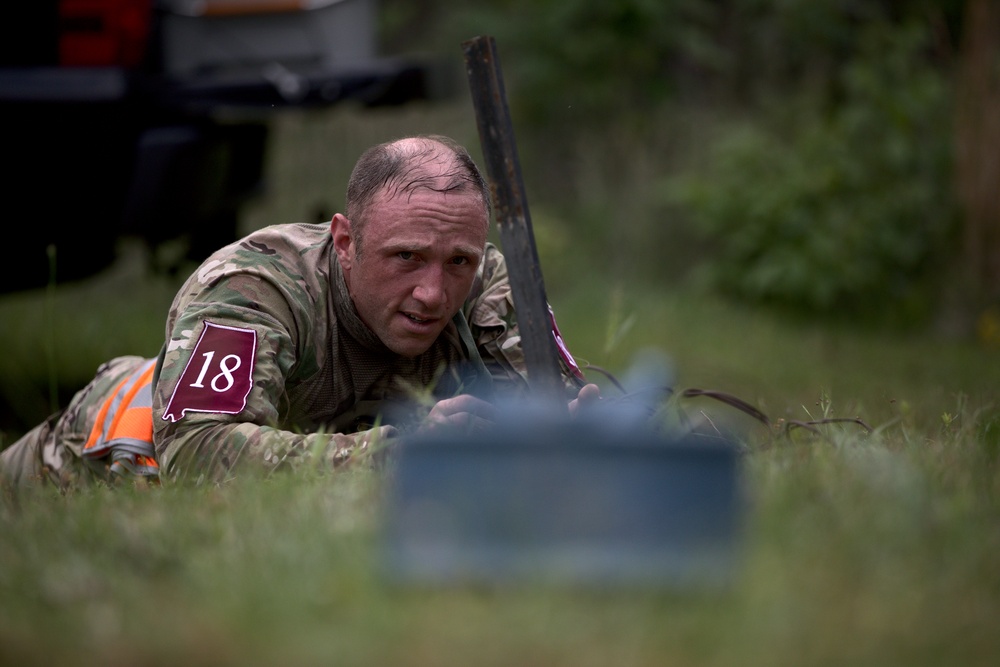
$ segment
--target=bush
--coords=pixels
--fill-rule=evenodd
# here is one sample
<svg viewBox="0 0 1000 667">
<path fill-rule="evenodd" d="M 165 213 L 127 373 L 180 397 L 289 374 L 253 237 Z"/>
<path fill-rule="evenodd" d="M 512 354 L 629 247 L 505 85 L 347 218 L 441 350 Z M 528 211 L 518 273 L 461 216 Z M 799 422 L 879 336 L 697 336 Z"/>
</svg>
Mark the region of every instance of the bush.
<svg viewBox="0 0 1000 667">
<path fill-rule="evenodd" d="M 927 64 L 921 56 L 928 37 L 924 27 L 912 25 L 890 28 L 883 25 L 868 29 L 858 56 L 844 67 L 840 78 L 841 99 L 828 114 L 820 101 L 806 104 L 781 128 L 760 124 L 735 128 L 720 138 L 712 150 L 713 162 L 704 172 L 666 179 L 665 196 L 701 229 L 717 249 L 705 270 L 712 285 L 738 297 L 816 313 L 848 310 L 852 313 L 879 311 L 913 315 L 926 305 L 921 287 L 930 278 L 958 219 L 951 185 L 949 91 L 944 75 Z"/>
</svg>

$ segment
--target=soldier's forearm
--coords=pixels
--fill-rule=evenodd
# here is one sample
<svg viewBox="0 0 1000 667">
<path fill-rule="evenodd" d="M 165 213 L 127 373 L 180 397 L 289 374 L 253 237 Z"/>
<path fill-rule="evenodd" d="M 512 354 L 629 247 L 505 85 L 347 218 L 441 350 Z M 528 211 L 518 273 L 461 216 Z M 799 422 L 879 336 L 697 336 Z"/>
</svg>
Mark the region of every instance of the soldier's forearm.
<svg viewBox="0 0 1000 667">
<path fill-rule="evenodd" d="M 390 426 L 383 426 L 355 433 L 323 433 L 298 434 L 274 428 L 247 423 L 206 425 L 181 431 L 166 438 L 158 444 L 158 453 L 161 469 L 161 478 L 177 480 L 221 482 L 239 473 L 270 473 L 287 470 L 293 472 L 311 468 L 335 468 L 354 461 L 372 457 L 396 435 L 396 429 Z"/>
</svg>

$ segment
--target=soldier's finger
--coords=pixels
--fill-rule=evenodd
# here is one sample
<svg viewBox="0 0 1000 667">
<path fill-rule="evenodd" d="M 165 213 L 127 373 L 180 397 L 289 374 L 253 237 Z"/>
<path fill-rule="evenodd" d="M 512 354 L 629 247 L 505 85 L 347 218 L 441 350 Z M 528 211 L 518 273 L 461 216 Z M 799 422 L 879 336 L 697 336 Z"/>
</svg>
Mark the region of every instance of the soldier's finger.
<svg viewBox="0 0 1000 667">
<path fill-rule="evenodd" d="M 466 413 L 491 420 L 494 416 L 495 409 L 493 405 L 483 400 L 467 394 L 463 394 L 458 396 L 440 401 L 436 404 L 431 411 L 431 415 L 445 417 L 462 413 Z"/>
</svg>

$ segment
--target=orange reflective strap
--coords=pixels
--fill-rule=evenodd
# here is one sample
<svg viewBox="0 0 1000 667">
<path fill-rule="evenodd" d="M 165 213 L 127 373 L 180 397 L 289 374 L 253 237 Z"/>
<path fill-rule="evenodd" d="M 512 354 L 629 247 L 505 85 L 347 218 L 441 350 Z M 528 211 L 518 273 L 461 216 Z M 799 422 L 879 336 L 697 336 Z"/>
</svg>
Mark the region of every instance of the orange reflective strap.
<svg viewBox="0 0 1000 667">
<path fill-rule="evenodd" d="M 114 390 L 105 401 L 102 405 L 97 415 L 89 437 L 83 449 L 83 455 L 91 457 L 105 454 L 107 448 L 103 446 L 104 442 L 103 435 L 105 431 L 104 427 L 110 410 L 121 390 L 123 386 L 127 384 L 130 378 L 125 378 Z"/>
<path fill-rule="evenodd" d="M 101 406 L 90 435 L 83 449 L 83 456 L 92 459 L 99 459 L 111 454 L 111 471 L 119 474 L 130 473 L 146 476 L 158 476 L 158 470 L 152 438 L 152 392 L 151 383 L 156 359 L 150 359 L 117 385 Z"/>
<path fill-rule="evenodd" d="M 131 387 L 122 398 L 106 436 L 109 442 L 120 438 L 135 438 L 152 443 L 151 382 L 155 361 L 151 360 L 146 362 L 137 372 L 141 372 L 136 379 L 135 374 L 130 378 Z M 136 400 L 140 395 L 142 391 L 141 400 Z"/>
<path fill-rule="evenodd" d="M 129 438 L 152 442 L 152 428 L 151 405 L 137 406 L 131 405 L 126 409 L 120 409 L 113 424 L 108 439 L 113 441 L 119 438 Z"/>
</svg>

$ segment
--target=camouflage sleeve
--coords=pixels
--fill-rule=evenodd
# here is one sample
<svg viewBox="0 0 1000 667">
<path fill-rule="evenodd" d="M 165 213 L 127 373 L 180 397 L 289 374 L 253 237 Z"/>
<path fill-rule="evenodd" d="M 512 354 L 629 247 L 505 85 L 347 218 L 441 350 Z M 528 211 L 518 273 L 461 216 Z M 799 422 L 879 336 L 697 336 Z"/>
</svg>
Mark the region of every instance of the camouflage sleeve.
<svg viewBox="0 0 1000 667">
<path fill-rule="evenodd" d="M 327 464 L 337 465 L 394 435 L 394 429 L 385 426 L 358 433 L 302 433 L 281 422 L 285 382 L 301 365 L 311 363 L 305 351 L 314 345 L 305 315 L 309 308 L 293 309 L 286 284 L 282 290 L 267 276 L 253 270 L 242 270 L 205 285 L 192 277 L 175 299 L 168 321 L 168 341 L 163 351 L 153 398 L 154 440 L 162 478 L 225 479 L 238 469 L 270 470 Z M 308 301 L 306 292 L 292 296 Z"/>
<path fill-rule="evenodd" d="M 367 455 L 375 456 L 396 434 L 394 427 L 384 426 L 349 434 L 325 433 L 299 434 L 246 422 L 209 424 L 202 421 L 201 425 L 183 429 L 181 434 L 169 437 L 159 455 L 161 464 L 161 478 L 221 482 L 241 471 L 271 472 L 282 470 L 294 471 L 309 468 L 336 468 L 349 461 L 356 462 L 363 461 Z"/>
<path fill-rule="evenodd" d="M 478 294 L 466 307 L 466 314 L 484 361 L 493 376 L 497 389 L 502 392 L 523 392 L 527 386 L 527 373 L 507 266 L 502 254 L 493 244 L 488 244 L 484 258 L 480 285 L 476 285 Z M 553 331 L 561 346 L 560 363 L 568 396 L 574 397 L 580 385 L 581 374 L 568 350 L 563 346 L 553 319 Z"/>
</svg>

